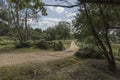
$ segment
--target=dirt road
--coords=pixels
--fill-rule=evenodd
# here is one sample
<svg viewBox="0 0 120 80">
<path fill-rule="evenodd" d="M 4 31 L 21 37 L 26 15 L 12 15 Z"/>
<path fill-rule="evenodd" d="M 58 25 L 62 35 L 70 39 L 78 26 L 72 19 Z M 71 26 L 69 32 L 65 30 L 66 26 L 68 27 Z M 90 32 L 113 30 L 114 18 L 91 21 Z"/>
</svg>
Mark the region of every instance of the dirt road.
<svg viewBox="0 0 120 80">
<path fill-rule="evenodd" d="M 23 63 L 34 62 L 32 61 L 42 62 L 51 61 L 64 58 L 70 56 L 74 54 L 74 53 L 78 48 L 74 42 L 73 40 L 71 43 L 71 44 L 70 48 L 66 50 L 57 52 L 51 52 L 45 51 L 41 52 L 27 53 L 25 54 L 22 52 L 18 54 L 14 53 L 14 52 L 9 54 L 9 52 L 4 54 L 0 54 L 0 67 L 5 66 L 15 65 Z"/>
</svg>

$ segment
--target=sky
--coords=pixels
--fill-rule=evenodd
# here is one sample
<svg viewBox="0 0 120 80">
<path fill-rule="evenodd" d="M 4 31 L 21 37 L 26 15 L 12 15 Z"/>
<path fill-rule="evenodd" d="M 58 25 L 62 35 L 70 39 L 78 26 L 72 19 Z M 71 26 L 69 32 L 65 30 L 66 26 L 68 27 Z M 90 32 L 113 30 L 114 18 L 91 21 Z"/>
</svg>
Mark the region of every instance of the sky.
<svg viewBox="0 0 120 80">
<path fill-rule="evenodd" d="M 74 18 L 74 17 L 78 11 L 77 12 L 78 8 L 79 7 L 69 8 L 57 7 L 48 6 L 46 7 L 47 11 L 47 14 L 49 15 L 45 16 L 40 16 L 38 17 L 38 21 L 35 21 L 31 19 L 31 21 L 30 19 L 28 23 L 32 26 L 30 27 L 37 28 L 42 28 L 40 29 L 44 30 L 49 27 L 54 27 L 54 24 L 55 26 L 58 22 L 62 21 L 66 21 L 71 22 Z M 42 0 L 42 2 L 44 2 L 46 4 L 58 4 L 61 5 L 59 4 L 64 5 L 68 5 L 68 4 L 61 2 L 60 2 L 53 0 Z M 69 0 L 70 4 L 69 5 L 75 4 L 76 2 L 76 0 Z"/>
</svg>

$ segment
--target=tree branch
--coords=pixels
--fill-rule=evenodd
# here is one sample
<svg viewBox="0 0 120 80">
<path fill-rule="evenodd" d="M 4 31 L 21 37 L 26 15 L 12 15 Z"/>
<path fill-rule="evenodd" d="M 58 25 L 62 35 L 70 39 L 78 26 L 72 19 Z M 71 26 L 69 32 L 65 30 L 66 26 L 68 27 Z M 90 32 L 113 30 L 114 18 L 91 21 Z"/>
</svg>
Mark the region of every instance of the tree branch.
<svg viewBox="0 0 120 80">
<path fill-rule="evenodd" d="M 4 24 L 8 25 L 8 22 L 4 20 L 3 21 L 0 17 L 0 22 L 4 23 Z"/>
<path fill-rule="evenodd" d="M 120 29 L 120 27 L 111 27 L 108 29 Z"/>
<path fill-rule="evenodd" d="M 46 4 L 43 6 L 49 6 L 60 7 L 71 8 L 79 6 L 78 4 L 68 6 L 70 5 L 67 6 L 65 5 L 54 5 Z"/>
<path fill-rule="evenodd" d="M 117 5 L 115 4 L 120 5 L 120 0 L 80 0 L 82 4 L 83 3 L 91 3 L 102 4 L 106 4 L 115 5 Z"/>
</svg>

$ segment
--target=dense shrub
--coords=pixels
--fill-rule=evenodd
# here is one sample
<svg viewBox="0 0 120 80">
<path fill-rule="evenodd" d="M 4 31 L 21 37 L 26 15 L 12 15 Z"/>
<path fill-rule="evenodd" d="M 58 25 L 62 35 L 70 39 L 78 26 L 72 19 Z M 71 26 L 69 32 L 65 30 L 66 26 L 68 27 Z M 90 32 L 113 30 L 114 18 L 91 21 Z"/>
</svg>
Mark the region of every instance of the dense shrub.
<svg viewBox="0 0 120 80">
<path fill-rule="evenodd" d="M 96 59 L 100 59 L 104 58 L 102 52 L 94 47 L 93 45 L 89 45 L 85 46 L 79 49 L 74 55 L 79 58 L 85 58 Z"/>
<path fill-rule="evenodd" d="M 37 42 L 36 47 L 39 48 L 44 49 L 48 49 L 48 48 L 47 44 L 43 41 L 39 41 L 41 42 Z"/>
<path fill-rule="evenodd" d="M 15 48 L 28 48 L 32 46 L 32 43 L 29 41 L 25 41 L 27 42 L 17 43 L 15 44 Z"/>
<path fill-rule="evenodd" d="M 54 49 L 56 51 L 61 51 L 65 49 L 62 42 L 60 40 L 59 42 L 55 44 Z"/>
<path fill-rule="evenodd" d="M 0 45 L 6 45 L 8 44 L 4 42 L 0 42 Z"/>
<path fill-rule="evenodd" d="M 36 47 L 42 49 L 52 49 L 54 46 L 54 42 L 51 42 L 41 41 L 36 43 Z"/>
<path fill-rule="evenodd" d="M 61 51 L 65 49 L 62 42 L 60 41 L 57 43 L 50 41 L 52 42 L 44 41 L 40 41 L 36 43 L 36 47 L 42 49 L 52 49 L 56 51 Z"/>
<path fill-rule="evenodd" d="M 90 37 L 86 37 L 84 41 L 85 44 L 94 44 L 92 45 L 96 44 L 96 42 L 93 36 L 88 36 Z"/>
</svg>

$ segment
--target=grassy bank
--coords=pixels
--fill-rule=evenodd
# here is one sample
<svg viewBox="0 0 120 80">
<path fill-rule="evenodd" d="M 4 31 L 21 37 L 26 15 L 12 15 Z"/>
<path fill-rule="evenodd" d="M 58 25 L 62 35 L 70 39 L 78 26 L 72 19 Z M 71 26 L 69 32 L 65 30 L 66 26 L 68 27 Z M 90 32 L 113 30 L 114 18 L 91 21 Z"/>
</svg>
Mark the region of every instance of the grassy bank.
<svg viewBox="0 0 120 80">
<path fill-rule="evenodd" d="M 120 58 L 120 51 L 119 53 L 120 48 L 120 44 L 112 44 L 113 52 L 115 56 L 118 56 L 118 53 Z"/>
<path fill-rule="evenodd" d="M 115 57 L 120 57 L 120 52 L 119 52 L 120 46 L 120 44 L 112 44 L 114 43 L 111 44 L 114 55 L 115 56 L 117 56 Z M 80 48 L 86 45 L 84 42 L 76 42 L 77 46 L 81 47 Z M 119 54 L 119 56 L 118 56 L 118 52 Z"/>
<path fill-rule="evenodd" d="M 72 40 L 53 40 L 56 42 L 61 41 L 63 44 L 65 48 L 65 49 L 69 48 Z"/>
<path fill-rule="evenodd" d="M 28 48 L 24 48 L 16 49 L 14 44 L 16 43 L 10 42 L 1 42 L 0 47 L 0 53 L 4 53 L 8 52 L 6 53 L 15 51 L 20 52 L 32 52 L 45 51 L 41 49 L 32 47 Z M 55 42 L 61 41 L 63 44 L 65 48 L 65 49 L 69 48 L 72 40 L 55 40 Z M 49 50 L 44 50 L 46 51 L 54 51 L 51 49 L 47 49 Z"/>
<path fill-rule="evenodd" d="M 14 42 L 11 38 L 6 36 L 2 36 L 2 38 L 0 35 L 0 49 L 9 48 L 14 47 Z"/>
<path fill-rule="evenodd" d="M 110 72 L 107 67 L 106 62 L 105 62 L 102 60 L 86 60 L 78 59 L 74 57 L 69 57 L 62 60 L 59 60 L 46 63 L 41 63 L 37 62 L 31 63 L 26 63 L 21 65 L 5 67 L 1 67 L 0 70 L 0 80 L 120 80 L 120 75 L 119 77 L 120 71 L 118 71 L 115 73 Z M 118 65 L 120 65 L 119 63 Z"/>
</svg>

